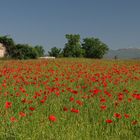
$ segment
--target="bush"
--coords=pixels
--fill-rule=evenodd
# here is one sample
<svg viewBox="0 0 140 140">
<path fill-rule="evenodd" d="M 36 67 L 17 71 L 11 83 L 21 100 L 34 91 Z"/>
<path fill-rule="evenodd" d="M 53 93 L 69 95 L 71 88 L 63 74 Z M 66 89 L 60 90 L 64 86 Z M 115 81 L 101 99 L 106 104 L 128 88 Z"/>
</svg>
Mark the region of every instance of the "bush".
<svg viewBox="0 0 140 140">
<path fill-rule="evenodd" d="M 14 46 L 11 57 L 15 59 L 36 59 L 38 55 L 35 49 L 35 48 L 32 47 L 26 44 L 18 44 Z"/>
</svg>

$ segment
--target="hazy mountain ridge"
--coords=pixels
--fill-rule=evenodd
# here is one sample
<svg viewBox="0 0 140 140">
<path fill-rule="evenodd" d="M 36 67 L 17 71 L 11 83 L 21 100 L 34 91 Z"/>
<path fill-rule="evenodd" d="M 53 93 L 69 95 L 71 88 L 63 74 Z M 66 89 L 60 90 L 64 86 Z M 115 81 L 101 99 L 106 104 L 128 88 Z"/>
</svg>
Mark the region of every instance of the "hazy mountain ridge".
<svg viewBox="0 0 140 140">
<path fill-rule="evenodd" d="M 114 58 L 116 56 L 120 59 L 140 59 L 140 48 L 123 48 L 121 49 L 113 50 L 109 50 L 107 54 L 104 55 L 104 58 Z"/>
</svg>

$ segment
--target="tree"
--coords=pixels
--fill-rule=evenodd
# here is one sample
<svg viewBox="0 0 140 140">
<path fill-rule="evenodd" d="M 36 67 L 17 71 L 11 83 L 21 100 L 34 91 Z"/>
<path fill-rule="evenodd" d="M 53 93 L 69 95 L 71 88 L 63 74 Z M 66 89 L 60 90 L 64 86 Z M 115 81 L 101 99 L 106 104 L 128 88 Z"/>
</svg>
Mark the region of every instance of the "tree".
<svg viewBox="0 0 140 140">
<path fill-rule="evenodd" d="M 39 57 L 44 56 L 45 51 L 42 46 L 37 45 L 34 47 L 30 46 L 27 44 L 17 44 L 17 46 L 11 37 L 10 39 L 10 37 L 6 35 L 7 36 L 0 36 L 0 43 L 1 43 L 5 46 L 6 50 L 6 56 L 11 58 L 20 59 L 33 59 Z"/>
<path fill-rule="evenodd" d="M 44 56 L 45 51 L 42 46 L 38 45 L 37 44 L 34 48 L 37 53 L 37 56 L 40 57 Z"/>
<path fill-rule="evenodd" d="M 5 46 L 6 50 L 6 55 L 7 57 L 11 57 L 13 48 L 15 44 L 12 38 L 11 38 L 7 35 L 5 36 L 0 36 L 0 43 L 1 43 Z"/>
<path fill-rule="evenodd" d="M 63 48 L 63 53 L 64 57 L 82 57 L 84 55 L 84 51 L 81 46 L 80 41 L 80 35 L 78 34 L 66 34 L 65 36 L 68 41 L 65 45 L 64 50 Z"/>
<path fill-rule="evenodd" d="M 108 46 L 102 42 L 97 38 L 90 37 L 92 38 L 87 38 L 83 39 L 83 42 L 82 47 L 85 51 L 85 57 L 90 58 L 102 58 L 104 54 L 108 51 Z"/>
<path fill-rule="evenodd" d="M 50 49 L 52 50 L 50 51 L 48 51 L 49 56 L 59 57 L 61 54 L 61 48 L 54 47 Z"/>
<path fill-rule="evenodd" d="M 37 58 L 38 55 L 35 49 L 35 48 L 32 47 L 27 44 L 18 44 L 14 46 L 13 49 L 11 57 L 15 59 L 33 59 Z"/>
</svg>

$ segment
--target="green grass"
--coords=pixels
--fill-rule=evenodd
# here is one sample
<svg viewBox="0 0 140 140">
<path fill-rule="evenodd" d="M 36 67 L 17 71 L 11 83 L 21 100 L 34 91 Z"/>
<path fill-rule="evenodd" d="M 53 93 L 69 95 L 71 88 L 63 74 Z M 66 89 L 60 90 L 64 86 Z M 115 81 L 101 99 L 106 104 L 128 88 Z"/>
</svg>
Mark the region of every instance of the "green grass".
<svg viewBox="0 0 140 140">
<path fill-rule="evenodd" d="M 66 140 L 111 140 L 140 140 L 140 112 L 139 108 L 140 104 L 140 100 L 132 97 L 132 94 L 140 94 L 139 84 L 140 86 L 140 61 L 128 60 L 124 61 L 104 60 L 80 59 L 57 59 L 55 60 L 40 60 L 18 61 L 13 60 L 5 61 L 1 61 L 0 66 L 0 135 L 0 139 L 5 140 L 21 140 L 25 139 L 30 140 Z M 5 102 L 7 101 L 12 103 L 12 107 L 8 108 L 5 108 Z M 49 120 L 49 115 L 54 115 L 56 119 L 55 123 Z M 120 119 L 115 117 L 113 113 L 118 113 L 122 116 Z M 71 108 L 79 110 L 79 113 L 71 112 Z M 23 111 L 27 116 L 22 117 L 18 114 Z M 108 109 L 102 110 L 99 106 L 105 105 Z M 106 123 L 106 119 L 111 119 L 113 123 Z M 129 114 L 130 118 L 125 118 L 124 114 Z M 46 102 L 40 103 L 43 98 L 46 98 Z M 119 94 L 122 94 L 122 100 L 119 100 Z M 67 106 L 68 112 L 62 109 Z M 69 101 L 72 96 L 75 101 Z M 30 107 L 36 108 L 31 112 Z M 16 118 L 12 123 L 11 117 Z M 107 102 L 100 102 L 104 98 Z M 95 90 L 98 89 L 99 91 L 96 95 Z M 108 96 L 105 91 L 106 91 L 112 96 Z M 77 103 L 80 99 L 81 105 Z M 22 103 L 24 99 L 26 103 Z"/>
</svg>

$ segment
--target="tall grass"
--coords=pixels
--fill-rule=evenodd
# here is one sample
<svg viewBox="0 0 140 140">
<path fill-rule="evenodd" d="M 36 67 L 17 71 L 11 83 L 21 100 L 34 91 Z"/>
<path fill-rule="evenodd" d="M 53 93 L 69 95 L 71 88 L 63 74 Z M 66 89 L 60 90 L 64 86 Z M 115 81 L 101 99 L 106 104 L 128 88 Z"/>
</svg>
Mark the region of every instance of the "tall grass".
<svg viewBox="0 0 140 140">
<path fill-rule="evenodd" d="M 140 139 L 140 84 L 140 61 L 103 60 L 81 59 L 57 59 L 55 60 L 40 60 L 18 61 L 13 60 L 11 61 L 1 61 L 0 66 L 0 139 L 21 140 L 25 139 L 38 140 L 66 140 L 64 139 L 73 140 L 111 140 L 121 140 L 125 139 L 130 140 Z M 56 119 L 51 119 L 50 116 L 52 116 Z"/>
</svg>

